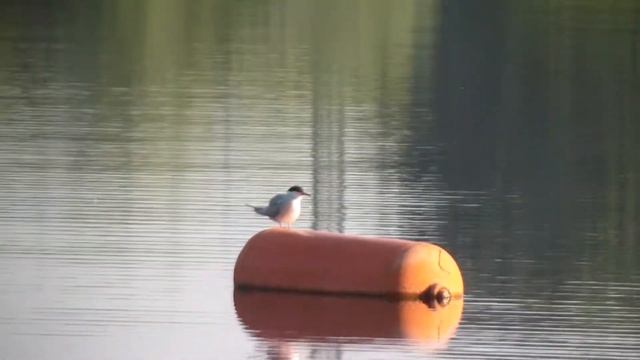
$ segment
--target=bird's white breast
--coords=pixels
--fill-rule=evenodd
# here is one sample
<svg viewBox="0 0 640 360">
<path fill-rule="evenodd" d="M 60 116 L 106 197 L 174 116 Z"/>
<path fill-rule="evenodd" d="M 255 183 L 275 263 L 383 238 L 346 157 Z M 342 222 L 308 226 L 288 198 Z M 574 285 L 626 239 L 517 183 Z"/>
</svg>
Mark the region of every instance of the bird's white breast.
<svg viewBox="0 0 640 360">
<path fill-rule="evenodd" d="M 280 223 L 289 224 L 294 223 L 299 216 L 301 211 L 301 198 L 299 197 L 288 202 L 288 204 L 284 206 L 282 210 L 275 220 Z"/>
</svg>

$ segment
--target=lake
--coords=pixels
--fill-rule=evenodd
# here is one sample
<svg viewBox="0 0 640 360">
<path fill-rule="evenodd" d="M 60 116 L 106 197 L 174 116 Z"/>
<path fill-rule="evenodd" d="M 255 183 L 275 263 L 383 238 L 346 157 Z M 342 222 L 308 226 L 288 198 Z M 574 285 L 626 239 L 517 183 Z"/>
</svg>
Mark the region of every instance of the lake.
<svg viewBox="0 0 640 360">
<path fill-rule="evenodd" d="M 304 1 L 128 1 L 46 2 L 9 0 L 0 5 L 0 353 L 0 359 L 524 359 L 638 359 L 640 351 L 640 3 L 633 1 Z M 458 262 L 465 280 L 465 299 L 435 311 L 417 302 L 393 302 L 381 299 L 233 291 L 234 260 L 249 237 L 274 223 L 253 213 L 245 204 L 261 205 L 293 185 L 300 185 L 313 196 L 303 202 L 302 215 L 294 227 L 432 242 L 448 250 Z"/>
</svg>

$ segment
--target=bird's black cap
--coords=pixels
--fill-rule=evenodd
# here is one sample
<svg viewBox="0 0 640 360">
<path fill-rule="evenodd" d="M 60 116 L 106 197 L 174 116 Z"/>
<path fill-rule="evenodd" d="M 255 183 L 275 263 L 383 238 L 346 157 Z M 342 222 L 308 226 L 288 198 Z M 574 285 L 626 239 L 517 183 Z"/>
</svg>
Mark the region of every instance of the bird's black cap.
<svg viewBox="0 0 640 360">
<path fill-rule="evenodd" d="M 288 190 L 288 192 L 296 192 L 301 194 L 302 195 L 308 196 L 310 197 L 311 195 L 305 192 L 302 188 L 302 187 L 296 185 L 291 187 Z"/>
<path fill-rule="evenodd" d="M 296 185 L 291 187 L 288 190 L 288 192 L 294 192 L 305 193 L 301 186 Z"/>
</svg>

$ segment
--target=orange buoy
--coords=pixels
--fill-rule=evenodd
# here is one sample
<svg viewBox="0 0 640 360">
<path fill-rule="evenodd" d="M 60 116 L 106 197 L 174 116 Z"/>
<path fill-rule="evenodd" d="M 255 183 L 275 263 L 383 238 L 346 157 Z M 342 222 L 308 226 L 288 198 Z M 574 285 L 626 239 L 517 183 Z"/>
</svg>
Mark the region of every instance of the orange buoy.
<svg viewBox="0 0 640 360">
<path fill-rule="evenodd" d="M 276 341 L 280 339 L 322 339 L 339 337 L 357 342 L 366 339 L 404 339 L 417 342 L 431 349 L 437 349 L 445 347 L 448 341 L 455 333 L 461 318 L 463 307 L 463 299 L 454 300 L 445 306 L 436 306 L 432 308 L 419 301 L 388 301 L 384 299 L 372 297 L 355 297 L 316 295 L 299 293 L 280 293 L 260 291 L 249 291 L 235 290 L 234 295 L 235 312 L 245 328 L 251 331 L 254 336 L 268 340 Z"/>
<path fill-rule="evenodd" d="M 308 230 L 293 230 L 274 228 L 258 232 L 247 242 L 237 259 L 234 272 L 235 287 L 321 293 L 383 296 L 406 299 L 422 299 L 428 301 L 437 301 L 441 304 L 447 303 L 451 298 L 460 298 L 463 294 L 463 282 L 461 273 L 455 261 L 445 250 L 434 244 L 394 239 L 368 237 Z"/>
</svg>

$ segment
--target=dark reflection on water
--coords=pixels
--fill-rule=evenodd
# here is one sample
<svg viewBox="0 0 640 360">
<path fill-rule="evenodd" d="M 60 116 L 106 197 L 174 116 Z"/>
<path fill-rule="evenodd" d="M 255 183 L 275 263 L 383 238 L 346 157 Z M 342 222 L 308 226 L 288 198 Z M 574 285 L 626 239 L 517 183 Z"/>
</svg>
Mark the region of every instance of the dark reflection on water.
<svg viewBox="0 0 640 360">
<path fill-rule="evenodd" d="M 160 358 L 427 358 L 636 358 L 640 350 L 640 263 L 639 234 L 640 112 L 640 7 L 636 1 L 597 2 L 591 1 L 412 1 L 166 2 L 117 0 L 91 3 L 6 1 L 0 7 L 0 289 L 0 359 Z M 314 193 L 296 226 L 438 242 L 457 258 L 465 276 L 466 293 L 462 320 L 444 347 L 424 347 L 379 326 L 380 333 L 345 333 L 362 324 L 345 314 L 343 326 L 305 336 L 310 327 L 286 327 L 287 322 L 267 321 L 266 328 L 290 330 L 289 342 L 260 336 L 233 307 L 232 267 L 245 240 L 269 223 L 249 212 L 244 203 L 259 203 L 296 182 Z M 324 318 L 365 309 L 370 305 L 332 303 Z M 319 304 L 311 302 L 278 309 L 284 318 Z M 396 308 L 383 306 L 381 313 L 396 314 Z"/>
</svg>

